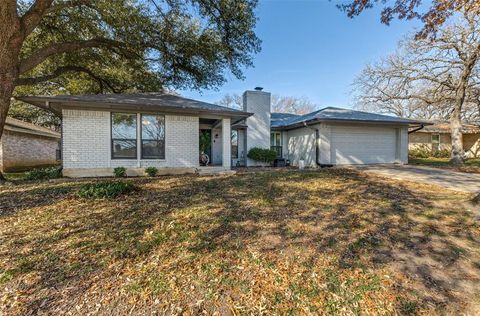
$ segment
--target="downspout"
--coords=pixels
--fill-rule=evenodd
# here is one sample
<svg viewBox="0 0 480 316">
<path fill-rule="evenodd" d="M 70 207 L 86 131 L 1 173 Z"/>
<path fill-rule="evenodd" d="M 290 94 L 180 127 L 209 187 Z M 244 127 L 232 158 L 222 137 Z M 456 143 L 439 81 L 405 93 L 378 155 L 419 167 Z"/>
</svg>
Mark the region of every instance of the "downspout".
<svg viewBox="0 0 480 316">
<path fill-rule="evenodd" d="M 320 150 L 320 131 L 318 128 L 310 126 L 304 121 L 303 124 L 305 127 L 315 131 L 315 161 L 317 166 L 322 168 L 327 167 L 331 167 L 334 165 L 328 164 L 323 164 L 319 162 Z"/>
<path fill-rule="evenodd" d="M 424 124 L 421 124 L 420 127 L 414 129 L 410 131 L 408 131 L 408 134 L 410 134 L 418 131 L 424 128 Z"/>
</svg>

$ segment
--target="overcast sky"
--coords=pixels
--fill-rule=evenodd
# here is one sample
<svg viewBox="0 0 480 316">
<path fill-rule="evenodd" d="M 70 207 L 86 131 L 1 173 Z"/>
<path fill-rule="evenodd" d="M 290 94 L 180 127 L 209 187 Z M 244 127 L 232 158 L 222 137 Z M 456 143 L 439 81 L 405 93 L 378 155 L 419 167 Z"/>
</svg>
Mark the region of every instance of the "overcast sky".
<svg viewBox="0 0 480 316">
<path fill-rule="evenodd" d="M 420 26 L 419 22 L 396 21 L 389 26 L 380 23 L 379 9 L 371 10 L 354 19 L 350 19 L 334 5 L 339 1 L 315 0 L 261 0 L 257 9 L 258 20 L 256 32 L 262 42 L 262 51 L 254 57 L 254 68 L 245 69 L 246 80 L 239 80 L 230 75 L 227 83 L 216 91 L 180 91 L 184 96 L 211 102 L 217 101 L 226 93 L 241 93 L 245 90 L 260 86 L 275 94 L 298 96 L 306 96 L 321 107 L 327 106 L 352 107 L 351 84 L 364 65 L 390 53 L 395 50 L 397 41 Z"/>
</svg>

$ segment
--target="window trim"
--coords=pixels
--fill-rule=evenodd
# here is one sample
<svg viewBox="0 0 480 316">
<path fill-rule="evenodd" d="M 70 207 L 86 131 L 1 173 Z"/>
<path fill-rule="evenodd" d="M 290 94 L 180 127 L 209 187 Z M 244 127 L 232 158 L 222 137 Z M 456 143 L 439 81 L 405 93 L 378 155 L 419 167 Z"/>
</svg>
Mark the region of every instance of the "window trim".
<svg viewBox="0 0 480 316">
<path fill-rule="evenodd" d="M 151 113 L 139 113 L 138 117 L 140 129 L 139 143 L 140 149 L 140 159 L 143 160 L 165 160 L 166 158 L 166 119 L 165 115 L 161 114 Z M 156 141 L 158 142 L 160 140 L 145 140 L 142 138 L 143 126 L 142 122 L 142 118 L 144 115 L 149 116 L 162 116 L 164 125 L 163 127 L 164 129 L 164 135 L 163 140 L 164 144 L 163 149 L 163 157 L 147 158 L 144 157 L 143 148 L 143 142 L 146 141 Z"/>
<path fill-rule="evenodd" d="M 124 112 L 110 112 L 110 144 L 111 156 L 111 160 L 137 160 L 138 156 L 138 116 L 136 113 Z M 113 138 L 113 115 L 115 114 L 135 114 L 135 133 L 136 137 L 135 139 L 131 139 Z M 135 156 L 133 157 L 115 157 L 114 154 L 114 142 L 115 140 L 120 141 L 135 141 Z"/>
</svg>

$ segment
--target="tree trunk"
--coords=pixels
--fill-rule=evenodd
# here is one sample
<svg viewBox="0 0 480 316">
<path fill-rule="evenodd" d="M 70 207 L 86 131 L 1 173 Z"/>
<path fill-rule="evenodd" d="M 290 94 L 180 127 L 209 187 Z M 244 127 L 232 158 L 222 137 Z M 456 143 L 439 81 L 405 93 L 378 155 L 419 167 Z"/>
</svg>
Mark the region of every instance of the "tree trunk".
<svg viewBox="0 0 480 316">
<path fill-rule="evenodd" d="M 452 149 L 451 154 L 451 158 L 450 162 L 456 165 L 463 164 L 464 162 L 463 136 L 461 129 L 462 125 L 461 118 L 461 112 L 456 106 L 454 111 L 452 114 L 450 123 L 451 133 L 451 143 Z"/>
<path fill-rule="evenodd" d="M 461 118 L 461 114 L 466 95 L 466 91 L 473 69 L 477 62 L 480 51 L 480 43 L 477 45 L 475 50 L 464 63 L 464 67 L 461 75 L 459 79 L 456 91 L 456 97 L 454 106 L 454 110 L 451 116 L 450 124 L 451 130 L 451 141 L 452 149 L 450 162 L 456 165 L 465 163 L 464 162 L 463 135 L 461 129 L 462 125 Z"/>
<path fill-rule="evenodd" d="M 8 0 L 4 0 L 0 6 L 0 140 L 3 133 L 4 127 L 10 104 L 12 95 L 15 87 L 15 83 L 19 76 L 18 64 L 20 51 L 24 40 L 21 25 L 20 20 L 17 14 L 17 8 L 16 1 Z M 0 180 L 4 177 L 0 175 Z"/>
</svg>

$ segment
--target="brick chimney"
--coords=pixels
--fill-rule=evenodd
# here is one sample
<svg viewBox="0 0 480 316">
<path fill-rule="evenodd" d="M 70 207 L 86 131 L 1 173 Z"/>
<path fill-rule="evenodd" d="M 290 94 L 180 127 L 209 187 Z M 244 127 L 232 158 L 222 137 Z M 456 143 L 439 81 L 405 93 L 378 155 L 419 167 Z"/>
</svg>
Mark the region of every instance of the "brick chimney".
<svg viewBox="0 0 480 316">
<path fill-rule="evenodd" d="M 246 119 L 246 124 L 248 127 L 246 133 L 246 154 L 252 147 L 258 147 L 267 149 L 270 148 L 271 109 L 271 93 L 262 91 L 263 88 L 258 87 L 253 90 L 248 90 L 243 93 L 243 110 L 254 114 Z M 253 166 L 260 165 L 262 164 L 247 158 L 247 166 Z"/>
</svg>

